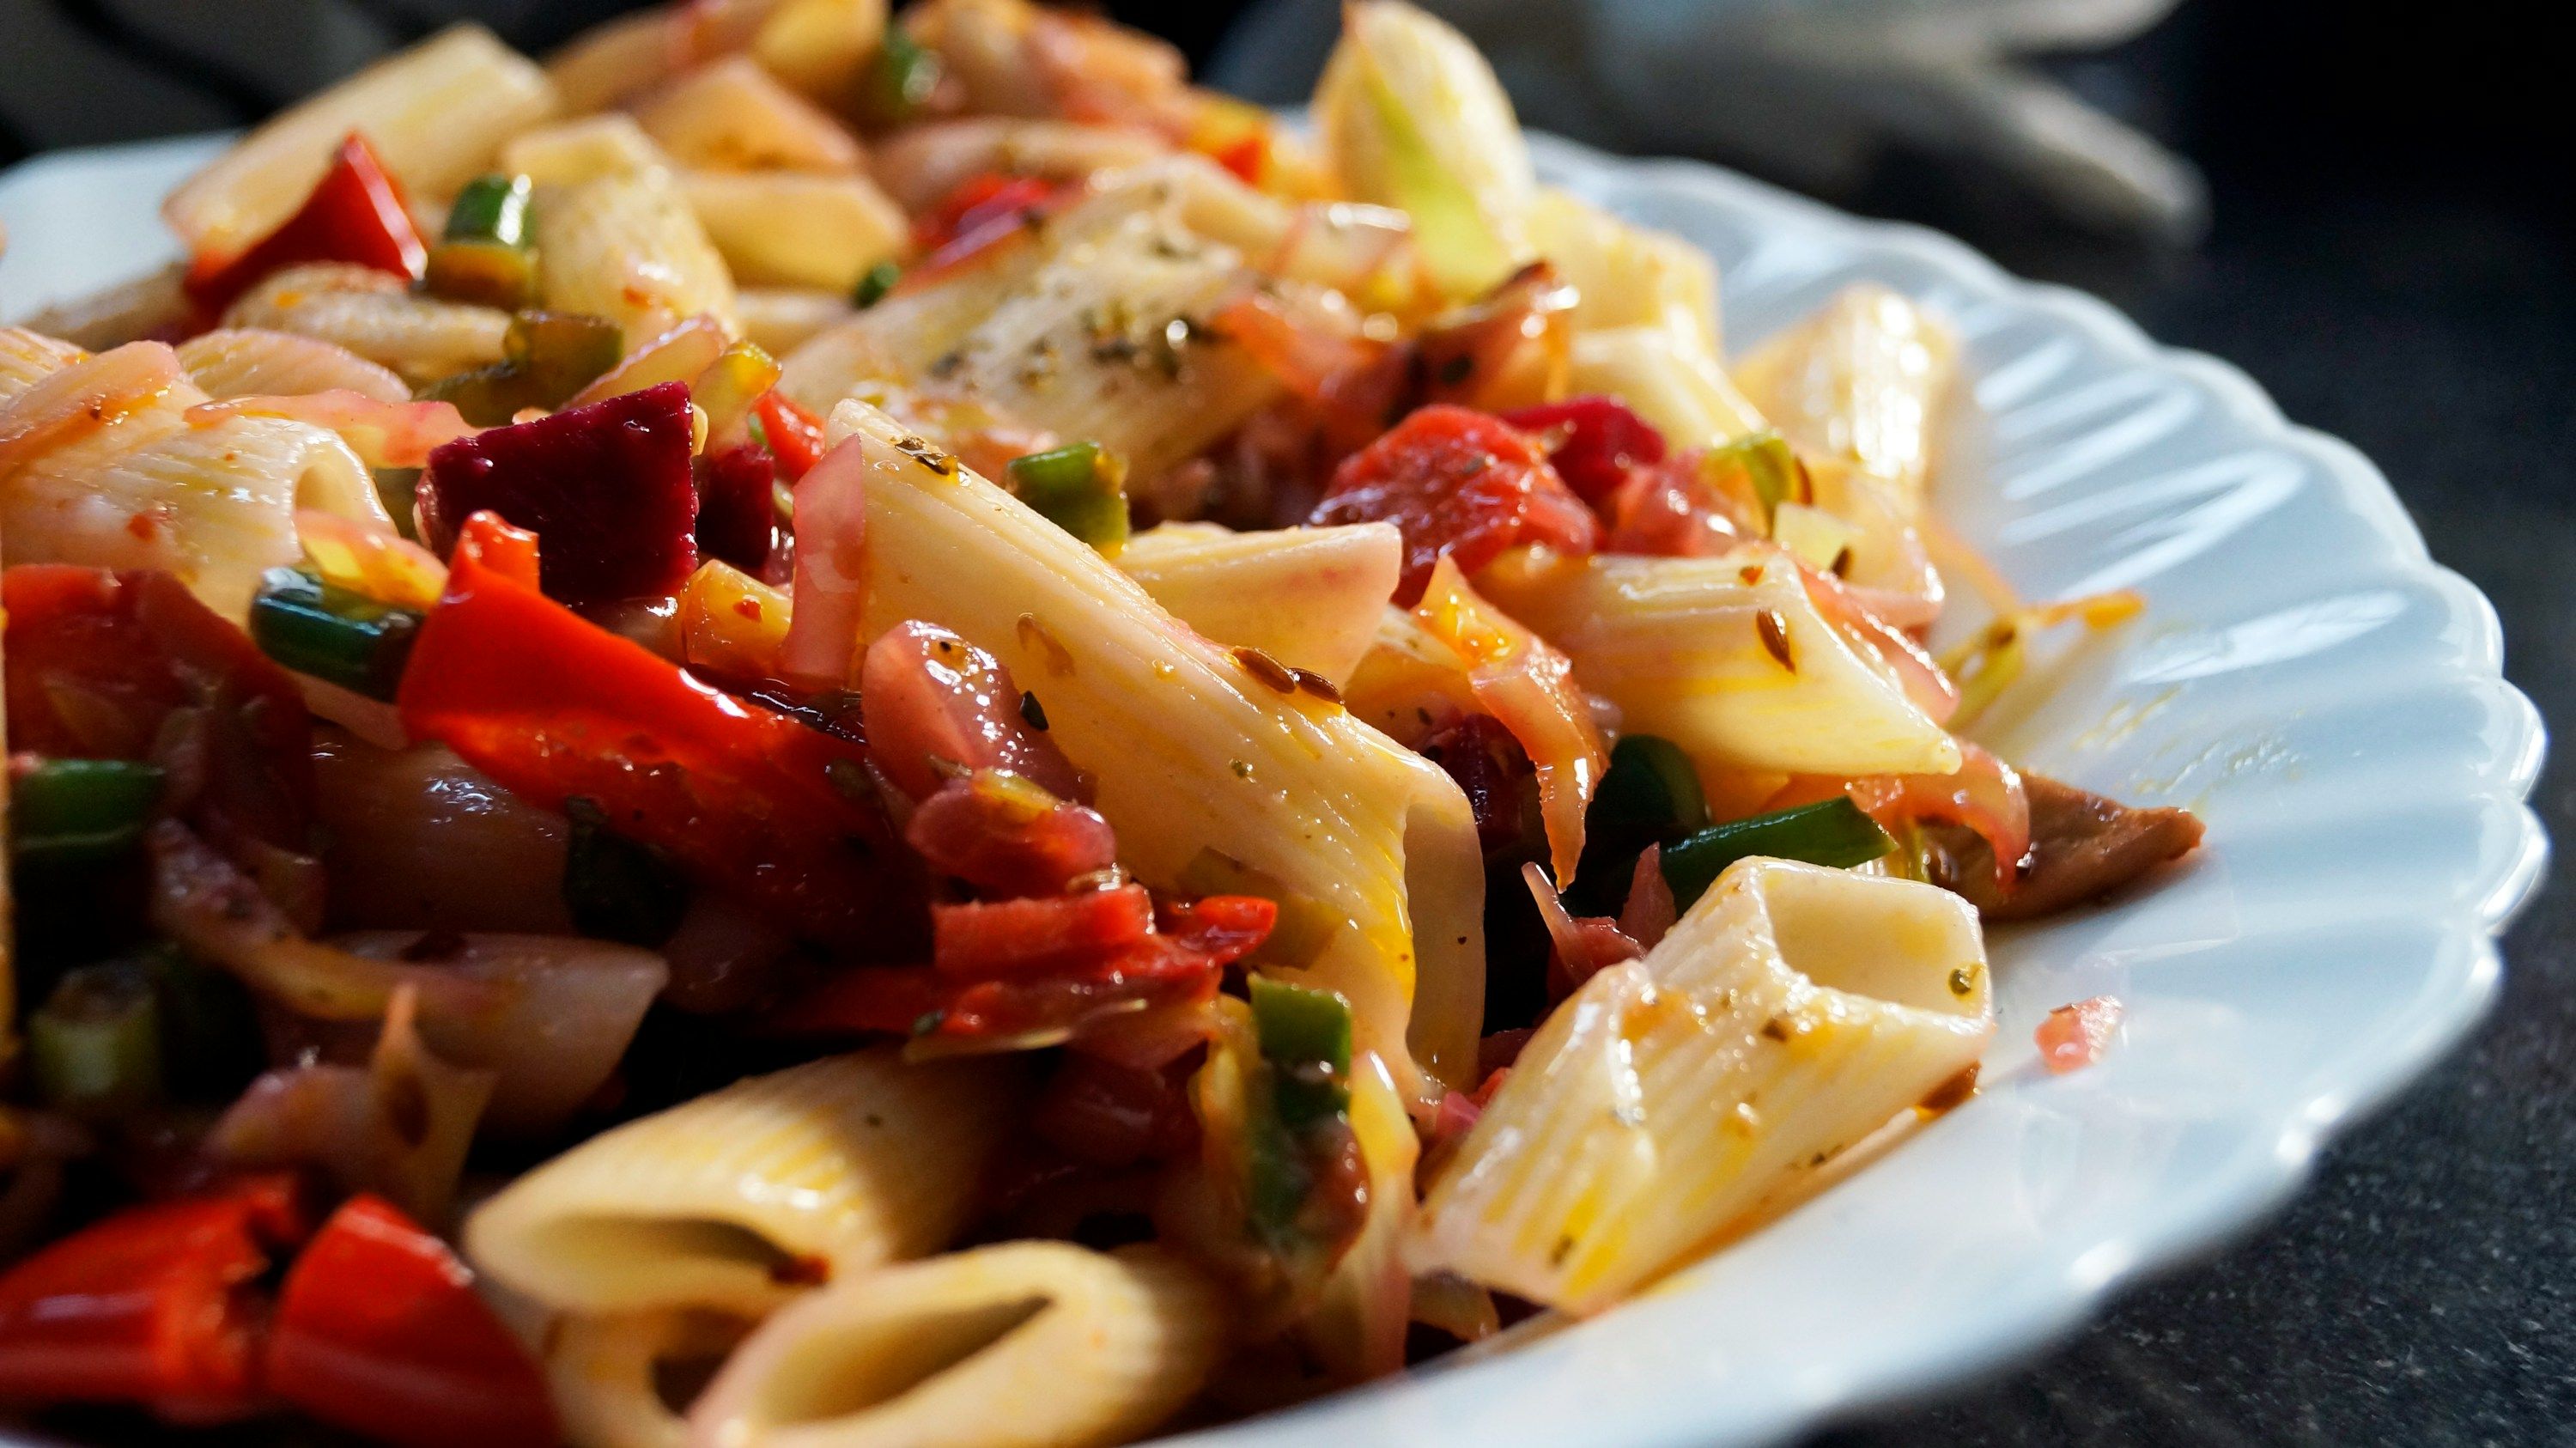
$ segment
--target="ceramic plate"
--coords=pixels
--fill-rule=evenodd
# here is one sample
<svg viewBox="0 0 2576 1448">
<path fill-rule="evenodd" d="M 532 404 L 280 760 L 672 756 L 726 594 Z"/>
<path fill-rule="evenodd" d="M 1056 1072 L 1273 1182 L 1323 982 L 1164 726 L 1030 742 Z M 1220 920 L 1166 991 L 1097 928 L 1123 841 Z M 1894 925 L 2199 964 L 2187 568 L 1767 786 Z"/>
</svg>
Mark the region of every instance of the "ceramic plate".
<svg viewBox="0 0 2576 1448">
<path fill-rule="evenodd" d="M 1945 237 L 1856 220 L 1700 164 L 1618 161 L 1566 143 L 1538 142 L 1545 172 L 1617 212 L 1690 238 L 1718 260 L 1731 342 L 1742 348 L 1860 278 L 1887 283 L 1944 311 L 1962 330 L 1975 407 L 1962 407 L 1938 487 L 1943 512 L 2033 598 L 2134 586 L 2150 613 L 2067 663 L 2046 699 L 2006 722 L 1996 741 L 2022 763 L 2129 800 L 2190 805 L 2208 821 L 2210 848 L 2150 894 L 1993 939 L 2002 1029 L 1979 1096 L 1803 1209 L 1622 1310 L 1526 1344 L 1185 1441 L 1204 1445 L 1590 1445 L 1599 1448 L 1763 1443 L 1809 1429 L 1857 1407 L 1942 1388 L 2073 1329 L 2116 1282 L 2206 1248 L 2284 1201 L 2330 1128 L 2407 1082 L 2475 1022 L 2498 980 L 2494 934 L 2536 882 L 2546 843 L 2524 801 L 2541 759 L 2536 713 L 2499 675 L 2499 625 L 2484 598 L 2434 562 L 2379 472 L 2346 445 L 2288 424 L 2245 376 L 2209 358 L 2159 349 L 2099 301 L 2017 281 Z M 202 140 L 44 158 L 0 179 L 0 214 L 14 241 L 0 272 L 0 316 L 116 279 L 167 257 L 156 199 L 217 143 Z M 2030 1028 L 2049 1007 L 2107 991 L 2128 1004 L 2127 1026 L 2101 1065 L 2063 1078 L 2036 1069 Z"/>
</svg>

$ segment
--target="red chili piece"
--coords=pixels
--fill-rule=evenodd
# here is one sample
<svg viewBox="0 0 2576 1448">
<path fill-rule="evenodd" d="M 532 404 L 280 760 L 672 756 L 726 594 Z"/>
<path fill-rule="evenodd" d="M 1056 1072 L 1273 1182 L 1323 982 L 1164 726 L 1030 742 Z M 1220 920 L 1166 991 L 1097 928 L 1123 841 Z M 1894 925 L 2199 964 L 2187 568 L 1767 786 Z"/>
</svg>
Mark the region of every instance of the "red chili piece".
<svg viewBox="0 0 2576 1448">
<path fill-rule="evenodd" d="M 444 554 L 467 518 L 485 509 L 546 539 L 542 585 L 549 596 L 578 604 L 667 595 L 681 584 L 698 561 L 693 532 L 700 504 L 691 466 L 692 425 L 687 384 L 670 382 L 521 424 L 497 428 L 435 448 L 417 489 L 424 542 Z"/>
<path fill-rule="evenodd" d="M 315 1236 L 285 1278 L 266 1355 L 266 1379 L 275 1395 L 325 1422 L 410 1448 L 550 1448 L 561 1436 L 542 1375 L 521 1344 L 472 1287 L 473 1273 L 449 1247 L 379 1197 L 361 1194 L 341 1207 Z"/>
<path fill-rule="evenodd" d="M 1337 468 L 1331 487 L 1309 520 L 1319 525 L 1391 520 L 1404 534 L 1407 561 L 1394 600 L 1407 606 L 1419 600 L 1439 557 L 1451 555 L 1469 575 L 1518 543 L 1542 543 L 1575 555 L 1593 552 L 1599 534 L 1593 515 L 1556 474 L 1531 437 L 1494 416 L 1451 405 L 1435 403 L 1416 412 Z"/>
<path fill-rule="evenodd" d="M 229 261 L 200 257 L 185 282 L 190 298 L 210 312 L 218 312 L 268 275 L 295 265 L 324 262 L 354 263 L 416 279 L 424 272 L 427 253 L 398 185 L 361 134 L 353 132 L 342 143 L 331 166 L 297 212 L 271 233 Z"/>
</svg>

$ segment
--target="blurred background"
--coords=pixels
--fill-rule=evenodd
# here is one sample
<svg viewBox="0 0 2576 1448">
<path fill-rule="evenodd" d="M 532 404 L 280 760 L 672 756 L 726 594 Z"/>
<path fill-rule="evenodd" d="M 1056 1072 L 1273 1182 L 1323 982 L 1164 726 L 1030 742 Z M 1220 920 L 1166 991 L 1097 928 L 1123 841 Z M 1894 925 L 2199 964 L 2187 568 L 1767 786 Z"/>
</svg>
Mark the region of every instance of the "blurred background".
<svg viewBox="0 0 2576 1448">
<path fill-rule="evenodd" d="M 1435 5 L 1491 48 L 1527 120 L 1625 151 L 1708 156 L 1857 209 L 1956 231 L 2019 273 L 2099 291 L 2163 341 L 2217 353 L 2251 371 L 2293 419 L 2348 438 L 2386 469 L 2440 557 L 2484 587 L 2506 619 L 2509 671 L 2554 722 L 2576 718 L 2576 179 L 2561 52 L 2511 3 L 2349 5 L 2341 0 L 1666 0 L 1452 0 Z M 2504 999 L 2475 1040 L 2393 1107 L 2341 1138 L 2301 1200 L 2225 1255 L 2136 1289 L 2055 1355 L 1992 1382 L 1827 1434 L 1833 1448 L 1905 1444 L 2543 1444 L 2576 1440 L 2576 902 L 2552 887 L 2508 936 Z M 534 52 L 625 6 L 606 0 L 0 0 L 0 166 L 41 151 L 240 125 L 386 49 L 469 13 Z M 1219 82 L 1263 101 L 1303 96 L 1335 24 L 1336 0 L 1118 2 L 1108 12 L 1171 39 Z M 2576 774 L 2561 757 L 2535 800 L 2560 839 L 2576 819 Z"/>
</svg>

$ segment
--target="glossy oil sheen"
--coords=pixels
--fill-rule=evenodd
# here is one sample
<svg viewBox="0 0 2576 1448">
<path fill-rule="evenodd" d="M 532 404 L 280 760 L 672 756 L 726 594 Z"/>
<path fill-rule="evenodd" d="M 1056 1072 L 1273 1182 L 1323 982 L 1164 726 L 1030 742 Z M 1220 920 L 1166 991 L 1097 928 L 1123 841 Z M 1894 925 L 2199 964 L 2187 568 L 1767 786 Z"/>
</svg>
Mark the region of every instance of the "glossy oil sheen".
<svg viewBox="0 0 2576 1448">
<path fill-rule="evenodd" d="M 2112 1282 L 2214 1245 L 2294 1191 L 2327 1130 L 2401 1086 L 2475 1021 L 2497 983 L 2494 934 L 2536 882 L 2547 844 L 2524 802 L 2541 758 L 2538 716 L 2502 678 L 2494 611 L 2464 580 L 2433 563 L 2383 478 L 2348 446 L 2288 424 L 2243 374 L 2205 357 L 2157 349 L 2111 309 L 2081 294 L 2016 282 L 1958 244 L 1919 229 L 1864 223 L 1704 165 L 1629 161 L 1534 137 L 1548 178 L 1709 249 L 1721 267 L 1728 338 L 1741 350 L 1857 279 L 1882 281 L 1943 310 L 1962 330 L 1973 407 L 1953 419 L 1935 495 L 1942 513 L 2035 599 L 2130 586 L 2149 597 L 2149 614 L 2066 664 L 2043 701 L 1996 721 L 1995 742 L 2032 767 L 2141 802 L 2188 804 L 2208 820 L 2211 847 L 2149 895 L 1993 939 L 2002 1030 L 1977 1098 L 1783 1221 L 1604 1318 L 1294 1411 L 1180 1440 L 1207 1448 L 1453 1444 L 1603 1448 L 1766 1443 L 1993 1366 L 2074 1327 Z M 0 179 L 0 213 L 14 244 L 0 271 L 0 317 L 111 281 L 168 256 L 152 202 L 218 144 L 202 140 L 49 157 Z M 2107 991 L 2127 1002 L 2127 1022 L 2102 1064 L 2063 1078 L 2038 1070 L 2030 1030 L 2051 1006 Z"/>
</svg>

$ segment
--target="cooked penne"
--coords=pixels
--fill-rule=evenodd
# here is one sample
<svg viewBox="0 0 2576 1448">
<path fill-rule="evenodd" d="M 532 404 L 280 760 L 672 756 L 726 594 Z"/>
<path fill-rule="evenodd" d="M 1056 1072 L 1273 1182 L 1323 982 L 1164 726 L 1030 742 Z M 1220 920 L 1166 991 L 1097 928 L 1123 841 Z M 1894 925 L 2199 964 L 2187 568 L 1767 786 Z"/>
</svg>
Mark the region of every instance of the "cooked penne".
<svg viewBox="0 0 2576 1448">
<path fill-rule="evenodd" d="M 734 56 L 703 66 L 637 102 L 633 117 L 645 133 L 680 165 L 703 170 L 734 171 L 786 170 L 842 174 L 859 172 L 865 159 L 857 140 L 840 124 L 747 56 Z"/>
<path fill-rule="evenodd" d="M 669 77 L 686 62 L 676 36 L 674 5 L 654 5 L 608 20 L 575 38 L 545 60 L 544 71 L 557 95 L 562 113 L 578 116 L 605 109 Z"/>
<path fill-rule="evenodd" d="M 82 360 L 85 354 L 81 348 L 46 335 L 20 327 L 0 327 L 0 406 L 4 406 L 36 382 Z"/>
<path fill-rule="evenodd" d="M 514 138 L 501 151 L 499 166 L 505 172 L 526 176 L 537 185 L 567 186 L 604 177 L 671 168 L 671 160 L 629 116 L 620 113 L 588 116 L 532 129 Z"/>
<path fill-rule="evenodd" d="M 859 436 L 873 464 L 866 489 L 871 631 L 914 617 L 943 625 L 994 653 L 1042 699 L 1053 736 L 1097 774 L 1100 809 L 1117 828 L 1124 860 L 1146 881 L 1174 882 L 1208 850 L 1276 881 L 1283 893 L 1319 902 L 1343 921 L 1302 976 L 1350 1000 L 1362 1048 L 1382 1055 L 1410 1094 L 1431 1090 L 1414 1065 L 1456 1080 L 1471 1070 L 1481 1008 L 1481 857 L 1471 812 L 1455 784 L 1428 761 L 1400 749 L 1332 702 L 1254 667 L 1176 620 L 1098 554 L 972 472 L 937 469 L 896 447 L 908 434 L 885 414 L 852 401 L 833 413 L 833 437 Z"/>
<path fill-rule="evenodd" d="M 1256 647 L 1283 663 L 1318 674 L 1338 687 L 1346 683 L 1374 640 L 1402 563 L 1401 534 L 1383 523 L 1242 533 L 1210 525 L 1167 524 L 1132 537 L 1117 558 L 1118 566 L 1175 616 L 1219 643 Z"/>
<path fill-rule="evenodd" d="M 730 1359 L 690 1412 L 691 1448 L 893 1448 L 1084 1448 L 1126 1442 L 1171 1416 L 1197 1391 L 1227 1341 L 1226 1307 L 1212 1285 L 1170 1251 L 1139 1247 L 1108 1255 L 1064 1243 L 1022 1242 L 987 1247 L 884 1270 L 806 1297 L 770 1317 Z"/>
<path fill-rule="evenodd" d="M 581 1448 L 687 1448 L 690 1428 L 663 1389 L 664 1373 L 711 1369 L 746 1335 L 751 1324 L 726 1314 L 683 1310 L 667 1310 L 598 1316 L 572 1315 L 559 1319 L 550 1331 L 544 1366 L 566 1437 Z"/>
<path fill-rule="evenodd" d="M 1763 417 L 1722 368 L 1713 352 L 1668 325 L 1622 327 L 1577 333 L 1571 344 L 1567 386 L 1574 393 L 1617 396 L 1679 448 L 1724 444 L 1765 430 Z"/>
<path fill-rule="evenodd" d="M 595 1137 L 517 1180 L 469 1219 L 463 1239 L 475 1264 L 515 1290 L 561 1310 L 599 1314 L 663 1307 L 713 1307 L 759 1313 L 813 1281 L 840 1278 L 943 1247 L 957 1230 L 1018 1094 L 1019 1069 L 1006 1059 L 906 1065 L 892 1048 L 840 1056 L 745 1081 Z"/>
<path fill-rule="evenodd" d="M 847 293 L 839 290 L 745 286 L 736 290 L 736 316 L 745 338 L 775 356 L 785 356 L 818 334 L 849 319 L 854 311 Z"/>
<path fill-rule="evenodd" d="M 631 352 L 687 317 L 707 314 L 731 324 L 734 286 L 724 262 L 671 175 L 657 168 L 541 188 L 535 208 L 540 292 L 546 307 L 606 317 L 620 324 Z"/>
<path fill-rule="evenodd" d="M 910 247 L 910 226 L 903 214 L 865 176 L 768 172 L 689 171 L 678 177 L 681 193 L 734 275 L 746 282 L 765 285 L 818 288 L 847 293 L 872 265 L 898 256 Z"/>
<path fill-rule="evenodd" d="M 1631 327 L 1659 327 L 1696 346 L 1696 353 L 1716 357 L 1720 341 L 1715 272 L 1707 256 L 1678 237 L 1626 222 L 1556 187 L 1541 187 L 1527 212 L 1532 246 L 1578 294 L 1571 320 L 1579 331 L 1601 331 Z"/>
<path fill-rule="evenodd" d="M 386 529 L 391 526 L 364 465 L 336 435 L 308 424 L 277 418 L 230 416 L 201 424 L 185 414 L 207 396 L 177 375 L 177 360 L 159 344 L 137 343 L 65 369 L 0 411 L 0 435 L 18 418 L 36 424 L 52 396 L 126 398 L 113 426 L 79 425 L 37 433 L 51 444 L 0 460 L 0 540 L 8 563 L 47 562 L 170 571 L 221 615 L 242 618 L 262 571 L 300 558 L 293 513 L 311 507 Z M 111 379 L 141 359 L 136 350 L 157 357 L 174 379 L 138 401 Z"/>
<path fill-rule="evenodd" d="M 104 350 L 192 324 L 195 308 L 182 287 L 186 263 L 178 263 L 84 297 L 46 307 L 24 319 L 26 329 L 91 350 Z"/>
<path fill-rule="evenodd" d="M 180 343 L 176 351 L 191 380 L 211 397 L 221 399 L 263 395 L 278 396 L 346 389 L 383 402 L 410 401 L 411 391 L 396 373 L 347 349 L 318 338 L 277 331 L 226 328 L 204 333 Z"/>
<path fill-rule="evenodd" d="M 1735 369 L 1743 390 L 1793 443 L 1821 458 L 1847 461 L 1889 484 L 1909 517 L 1920 511 L 1935 449 L 1934 426 L 1955 366 L 1957 343 L 1949 328 L 1912 301 L 1883 286 L 1859 283 L 1841 292 L 1816 315 L 1770 339 Z"/>
<path fill-rule="evenodd" d="M 165 219 L 195 255 L 228 258 L 260 239 L 293 213 L 330 164 L 333 150 L 352 131 L 364 135 L 392 175 L 415 195 L 447 197 L 487 166 L 505 138 L 547 116 L 556 101 L 545 74 L 478 25 L 464 24 L 389 58 L 281 113 L 173 192 L 164 206 Z"/>
<path fill-rule="evenodd" d="M 1033 176 L 1053 180 L 1087 180 L 1099 173 L 1152 161 L 1171 152 L 1169 143 L 1151 132 L 1052 120 L 997 116 L 971 116 L 929 123 L 902 131 L 872 152 L 870 171 L 894 199 L 910 211 L 927 211 L 963 183 L 981 175 Z"/>
<path fill-rule="evenodd" d="M 1839 776 L 1890 773 L 1949 774 L 1960 766 L 1958 746 L 1889 673 L 1854 646 L 1819 612 L 1794 568 L 1778 558 L 1748 553 L 1700 560 L 1601 556 L 1573 562 L 1524 553 L 1480 574 L 1477 585 L 1499 605 L 1565 650 L 1586 685 L 1619 705 L 1627 728 L 1668 738 L 1699 758 L 1744 768 Z"/>
<path fill-rule="evenodd" d="M 327 342 L 414 379 L 433 379 L 501 361 L 511 316 L 493 308 L 444 301 L 413 293 L 401 278 L 368 268 L 343 264 L 318 264 L 281 270 L 247 291 L 224 313 L 226 328 L 290 333 Z"/>
<path fill-rule="evenodd" d="M 1602 970 L 1551 1016 L 1425 1197 L 1415 1245 L 1416 1268 L 1448 1270 L 1544 1304 L 1584 1313 L 1603 1308 L 1730 1233 L 1746 1228 L 1764 1201 L 1974 1066 L 1994 1028 L 1985 957 L 1972 907 L 1936 887 L 1760 858 L 1734 865 L 1644 960 Z"/>
</svg>

